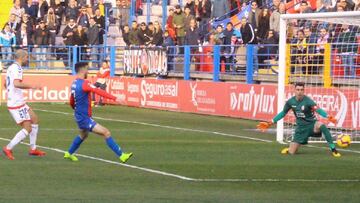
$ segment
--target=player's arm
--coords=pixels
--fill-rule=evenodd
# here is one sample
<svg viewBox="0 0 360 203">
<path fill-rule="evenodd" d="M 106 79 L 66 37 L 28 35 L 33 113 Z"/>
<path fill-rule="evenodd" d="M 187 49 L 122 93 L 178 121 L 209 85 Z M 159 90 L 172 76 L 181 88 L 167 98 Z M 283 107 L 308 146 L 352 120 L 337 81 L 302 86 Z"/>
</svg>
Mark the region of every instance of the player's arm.
<svg viewBox="0 0 360 203">
<path fill-rule="evenodd" d="M 337 119 L 333 116 L 328 114 L 327 113 L 326 111 L 320 108 L 315 104 L 316 105 L 312 106 L 312 111 L 314 111 L 318 113 L 318 114 L 324 118 L 327 118 L 328 121 L 333 123 L 335 124 L 337 123 Z"/>
<path fill-rule="evenodd" d="M 41 89 L 41 87 L 36 85 L 36 86 L 22 82 L 22 80 L 16 79 L 14 81 L 14 87 L 21 89 Z"/>
<path fill-rule="evenodd" d="M 275 123 L 276 123 L 280 120 L 285 117 L 288 112 L 291 108 L 289 104 L 288 105 L 287 101 L 282 111 L 277 114 L 272 120 L 268 122 L 264 121 L 260 122 L 257 126 L 257 128 L 263 132 L 265 132 L 269 127 Z"/>
<path fill-rule="evenodd" d="M 92 85 L 90 85 L 88 81 L 83 83 L 82 87 L 85 92 L 92 92 L 96 94 L 105 98 L 112 99 L 110 100 L 115 100 L 118 99 L 114 96 L 101 89 L 97 88 Z"/>
<path fill-rule="evenodd" d="M 75 106 L 75 100 L 73 94 L 71 94 L 70 99 L 70 105 L 74 110 Z"/>
</svg>

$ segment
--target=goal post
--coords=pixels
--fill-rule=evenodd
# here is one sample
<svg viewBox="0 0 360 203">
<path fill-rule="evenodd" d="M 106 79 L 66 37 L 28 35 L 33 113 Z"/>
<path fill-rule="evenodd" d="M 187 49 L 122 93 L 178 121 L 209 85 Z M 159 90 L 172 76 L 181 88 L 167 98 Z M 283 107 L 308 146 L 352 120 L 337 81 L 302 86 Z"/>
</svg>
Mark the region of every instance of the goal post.
<svg viewBox="0 0 360 203">
<path fill-rule="evenodd" d="M 318 13 L 296 14 L 282 14 L 280 18 L 279 47 L 279 51 L 278 94 L 277 106 L 278 113 L 282 111 L 285 103 L 292 93 L 293 89 L 291 84 L 295 82 L 305 82 L 305 94 L 309 93 L 316 103 L 321 103 L 320 107 L 324 107 L 326 111 L 333 115 L 342 122 L 337 125 L 329 125 L 334 136 L 340 133 L 346 133 L 351 135 L 353 141 L 360 142 L 360 61 L 359 55 L 360 51 L 359 45 L 360 39 L 360 11 L 351 11 L 347 12 L 334 12 Z M 277 122 L 277 129 L 276 140 L 281 143 L 285 143 L 290 141 L 294 130 L 295 121 L 292 111 L 285 118 Z M 302 40 L 300 35 L 304 34 L 304 29 L 310 30 L 314 36 L 323 36 L 321 32 L 327 31 L 329 36 L 332 35 L 331 40 L 324 44 L 319 44 L 319 40 Z M 347 27 L 351 27 L 350 34 L 343 30 Z M 314 141 L 324 142 L 324 139 L 310 139 Z M 351 40 L 355 33 L 357 41 Z M 326 104 L 325 97 L 329 97 L 328 104 Z M 316 69 L 316 74 L 309 69 Z M 298 63 L 298 58 L 304 59 Z"/>
</svg>

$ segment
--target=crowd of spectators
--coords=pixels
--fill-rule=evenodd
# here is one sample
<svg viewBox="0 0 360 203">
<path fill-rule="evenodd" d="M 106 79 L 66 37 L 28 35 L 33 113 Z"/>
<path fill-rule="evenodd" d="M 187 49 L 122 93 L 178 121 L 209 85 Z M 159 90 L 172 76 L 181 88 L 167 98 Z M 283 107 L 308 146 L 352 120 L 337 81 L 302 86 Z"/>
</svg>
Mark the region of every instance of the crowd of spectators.
<svg viewBox="0 0 360 203">
<path fill-rule="evenodd" d="M 278 0 L 274 0 L 268 4 L 262 1 L 228 0 L 184 0 L 182 8 L 179 4 L 169 10 L 164 31 L 159 21 L 149 23 L 133 21 L 129 26 L 130 0 L 115 0 L 111 1 L 99 0 L 14 0 L 14 6 L 10 12 L 9 20 L 0 33 L 0 45 L 2 49 L 4 59 L 10 59 L 11 45 L 26 49 L 32 45 L 38 54 L 36 56 L 38 61 L 46 60 L 45 54 L 48 50 L 40 45 L 53 46 L 57 44 L 57 36 L 61 36 L 65 45 L 74 46 L 81 46 L 81 52 L 89 52 L 89 57 L 93 60 L 97 60 L 99 51 L 98 46 L 104 44 L 105 25 L 107 21 L 118 26 L 126 46 L 164 46 L 179 45 L 178 51 L 171 50 L 172 53 L 184 54 L 183 45 L 197 46 L 202 45 L 227 45 L 222 48 L 222 60 L 231 63 L 234 59 L 234 45 L 239 46 L 249 44 L 278 44 L 279 21 L 280 15 L 286 12 L 285 3 Z M 336 0 L 338 1 L 318 0 L 314 11 L 305 0 L 300 3 L 300 13 L 359 10 L 359 2 L 355 0 Z M 314 33 L 313 28 L 318 29 L 319 27 L 313 26 L 310 21 L 293 23 L 293 43 L 321 43 L 311 51 L 315 52 L 321 52 L 321 44 L 332 39 L 336 39 L 336 36 L 331 36 L 325 39 L 321 33 L 317 36 L 301 39 L 301 32 L 307 29 Z M 251 4 L 251 10 L 246 18 L 241 19 L 241 23 L 234 25 L 230 22 L 225 25 L 218 25 L 215 29 L 211 26 L 214 21 L 218 21 L 240 12 L 245 8 L 247 4 Z M 277 46 L 259 46 L 256 53 L 268 53 L 276 55 Z M 330 36 L 333 28 L 324 26 L 323 28 Z M 259 57 L 259 64 L 270 58 L 270 57 Z M 64 29 L 60 29 L 62 25 L 66 25 Z M 191 49 L 192 53 L 199 49 Z M 343 29 L 336 33 L 343 33 Z M 153 1 L 154 4 L 160 1 Z M 299 48 L 299 52 L 304 51 Z"/>
</svg>

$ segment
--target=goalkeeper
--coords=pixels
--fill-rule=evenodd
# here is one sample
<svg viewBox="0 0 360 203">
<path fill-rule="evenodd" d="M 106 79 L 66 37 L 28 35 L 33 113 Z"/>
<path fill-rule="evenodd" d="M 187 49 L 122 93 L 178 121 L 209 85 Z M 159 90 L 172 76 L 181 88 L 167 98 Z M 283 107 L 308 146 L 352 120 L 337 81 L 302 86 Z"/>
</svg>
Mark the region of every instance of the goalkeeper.
<svg viewBox="0 0 360 203">
<path fill-rule="evenodd" d="M 321 137 L 322 134 L 324 134 L 326 140 L 334 157 L 340 157 L 341 155 L 336 149 L 330 132 L 326 125 L 318 121 L 314 113 L 316 112 L 329 121 L 335 124 L 337 122 L 334 117 L 329 115 L 322 109 L 317 107 L 316 103 L 311 99 L 308 96 L 304 95 L 304 83 L 295 83 L 295 96 L 289 99 L 286 103 L 282 112 L 277 115 L 269 122 L 260 122 L 257 126 L 257 128 L 264 132 L 273 124 L 285 117 L 285 116 L 291 108 L 296 118 L 296 125 L 295 134 L 291 143 L 289 147 L 285 148 L 280 152 L 283 154 L 295 154 L 300 146 L 308 143 L 309 137 Z"/>
</svg>

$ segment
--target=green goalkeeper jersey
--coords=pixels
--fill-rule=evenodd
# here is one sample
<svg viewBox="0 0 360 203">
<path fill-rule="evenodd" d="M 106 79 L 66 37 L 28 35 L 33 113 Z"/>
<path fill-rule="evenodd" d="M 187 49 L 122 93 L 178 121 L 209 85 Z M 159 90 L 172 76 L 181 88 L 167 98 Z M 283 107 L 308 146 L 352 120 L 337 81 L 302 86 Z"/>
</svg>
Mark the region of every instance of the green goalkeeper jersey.
<svg viewBox="0 0 360 203">
<path fill-rule="evenodd" d="M 293 111 L 296 118 L 296 123 L 298 126 L 302 126 L 310 124 L 316 121 L 317 119 L 314 113 L 315 109 L 317 105 L 316 104 L 312 99 L 307 96 L 303 96 L 305 97 L 300 101 L 297 100 L 295 96 L 294 96 L 287 101 L 284 107 L 283 112 L 286 114 L 290 109 Z"/>
</svg>

